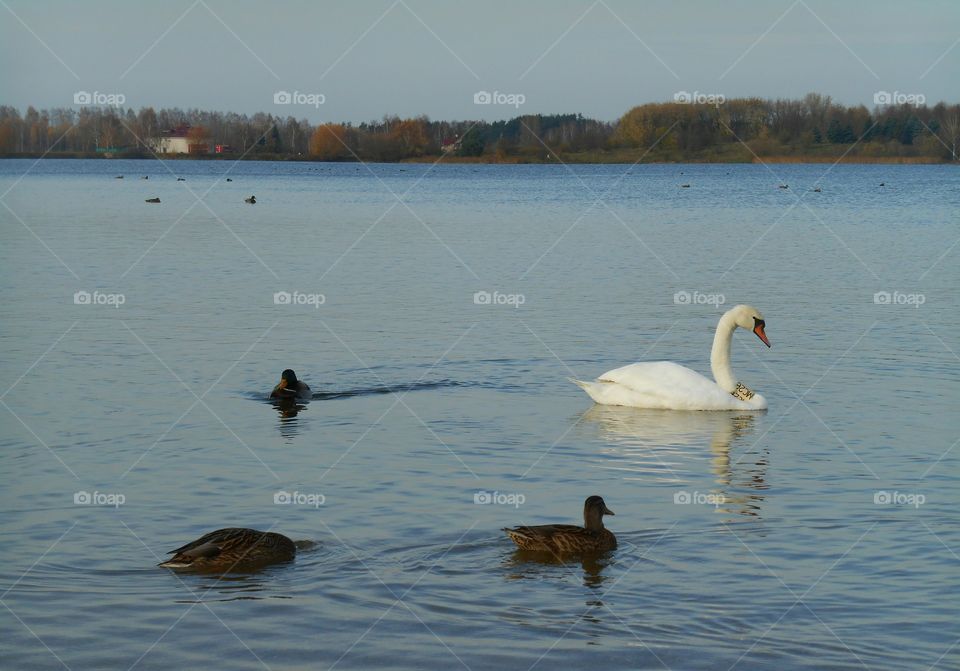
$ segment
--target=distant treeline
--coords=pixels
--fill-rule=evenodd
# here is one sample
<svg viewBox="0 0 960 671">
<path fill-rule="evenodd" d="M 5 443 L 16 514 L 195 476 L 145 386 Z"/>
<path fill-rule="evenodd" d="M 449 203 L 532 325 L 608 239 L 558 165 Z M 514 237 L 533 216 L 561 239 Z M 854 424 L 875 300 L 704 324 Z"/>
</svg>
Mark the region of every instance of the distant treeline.
<svg viewBox="0 0 960 671">
<path fill-rule="evenodd" d="M 813 159 L 846 156 L 855 160 L 916 159 L 956 161 L 960 140 L 960 105 L 888 105 L 869 110 L 863 106 L 845 107 L 820 94 L 810 94 L 799 100 L 730 99 L 718 104 L 670 102 L 635 106 L 614 123 L 590 119 L 578 114 L 522 115 L 507 121 L 432 121 L 425 117 L 408 118 L 390 117 L 356 125 L 348 123 L 312 125 L 308 121 L 262 113 L 251 115 L 193 110 L 144 108 L 139 111 L 111 107 L 59 108 L 39 111 L 30 106 L 22 117 L 16 108 L 0 105 L 0 155 L 96 156 L 152 157 L 156 139 L 173 129 L 189 127 L 190 146 L 205 155 L 219 145 L 223 158 L 371 161 L 432 160 L 444 155 L 466 161 L 533 162 L 560 160 L 599 162 L 643 161 L 749 161 L 764 157 Z"/>
</svg>

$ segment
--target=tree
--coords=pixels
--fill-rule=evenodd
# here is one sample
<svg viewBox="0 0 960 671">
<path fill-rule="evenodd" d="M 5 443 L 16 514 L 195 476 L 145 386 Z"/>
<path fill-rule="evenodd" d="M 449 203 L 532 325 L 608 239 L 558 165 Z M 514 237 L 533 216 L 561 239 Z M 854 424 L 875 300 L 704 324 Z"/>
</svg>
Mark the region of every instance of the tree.
<svg viewBox="0 0 960 671">
<path fill-rule="evenodd" d="M 934 112 L 938 118 L 938 127 L 936 130 L 936 135 L 943 143 L 948 152 L 951 159 L 955 161 L 958 159 L 958 145 L 960 145 L 960 105 L 955 105 L 949 108 L 941 103 L 934 108 Z"/>
<path fill-rule="evenodd" d="M 474 157 L 482 155 L 485 147 L 485 143 L 478 129 L 474 126 L 462 138 L 458 155 L 463 156 L 472 156 Z"/>
<path fill-rule="evenodd" d="M 915 137 L 922 131 L 922 127 L 917 117 L 911 114 L 903 125 L 899 138 L 898 138 L 902 145 L 912 145 Z"/>
<path fill-rule="evenodd" d="M 196 153 L 206 153 L 210 150 L 207 142 L 208 134 L 206 127 L 199 126 L 192 126 L 187 133 L 188 149 L 191 154 Z"/>
<path fill-rule="evenodd" d="M 270 131 L 270 145 L 273 153 L 281 153 L 283 150 L 283 145 L 279 131 L 276 125 L 273 125 Z"/>
<path fill-rule="evenodd" d="M 414 119 L 405 119 L 394 124 L 390 134 L 398 143 L 404 157 L 410 157 L 421 156 L 426 153 L 430 144 L 429 136 L 426 129 L 429 121 L 425 116 Z"/>
<path fill-rule="evenodd" d="M 338 161 L 352 158 L 351 135 L 350 130 L 342 124 L 327 123 L 317 127 L 311 137 L 309 150 L 312 157 L 322 161 Z"/>
<path fill-rule="evenodd" d="M 827 130 L 827 138 L 831 143 L 840 144 L 848 144 L 856 141 L 856 136 L 850 126 L 841 122 L 837 117 L 831 120 Z"/>
</svg>

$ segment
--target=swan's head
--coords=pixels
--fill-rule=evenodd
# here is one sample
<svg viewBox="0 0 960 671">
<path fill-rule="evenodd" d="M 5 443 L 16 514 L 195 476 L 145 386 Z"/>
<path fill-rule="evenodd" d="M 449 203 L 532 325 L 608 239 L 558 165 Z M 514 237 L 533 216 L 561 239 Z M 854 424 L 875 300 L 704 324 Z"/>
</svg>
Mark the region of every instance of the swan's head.
<svg viewBox="0 0 960 671">
<path fill-rule="evenodd" d="M 756 308 L 746 305 L 737 305 L 726 313 L 732 317 L 737 326 L 753 332 L 767 347 L 772 347 L 765 333 L 765 321 L 762 315 Z"/>
</svg>

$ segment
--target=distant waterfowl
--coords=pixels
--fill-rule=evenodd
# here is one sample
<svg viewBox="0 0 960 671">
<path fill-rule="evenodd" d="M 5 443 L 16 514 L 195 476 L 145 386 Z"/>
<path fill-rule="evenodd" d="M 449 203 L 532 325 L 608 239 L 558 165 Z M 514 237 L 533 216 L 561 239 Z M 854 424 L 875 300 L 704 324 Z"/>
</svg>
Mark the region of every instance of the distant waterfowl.
<svg viewBox="0 0 960 671">
<path fill-rule="evenodd" d="M 145 200 L 146 203 L 160 203 L 161 201 L 159 197 L 153 197 L 155 198 L 150 198 Z"/>
<path fill-rule="evenodd" d="M 308 385 L 298 379 L 295 372 L 291 369 L 286 369 L 282 373 L 280 382 L 276 386 L 271 393 L 271 398 L 289 399 L 298 398 L 310 398 L 311 391 Z"/>
<path fill-rule="evenodd" d="M 118 175 L 114 178 L 117 179 L 124 179 L 124 176 L 122 175 Z"/>
<path fill-rule="evenodd" d="M 880 187 L 884 187 L 885 185 L 884 181 L 883 183 L 882 181 L 879 185 Z"/>
<path fill-rule="evenodd" d="M 689 183 L 685 183 L 680 185 L 681 188 L 690 188 L 691 185 Z"/>
<path fill-rule="evenodd" d="M 145 180 L 149 179 L 149 176 L 142 176 L 142 179 Z"/>
<path fill-rule="evenodd" d="M 790 185 L 786 184 L 782 184 L 777 188 L 782 189 L 788 189 Z"/>
<path fill-rule="evenodd" d="M 818 186 L 813 189 L 813 192 L 819 193 L 822 191 L 821 187 Z"/>
<path fill-rule="evenodd" d="M 231 182 L 234 181 L 230 178 L 227 178 L 226 181 L 227 182 Z"/>
<path fill-rule="evenodd" d="M 604 515 L 615 515 L 606 505 L 602 497 L 594 495 L 587 498 L 584 504 L 584 527 L 563 524 L 553 525 L 525 526 L 503 529 L 518 547 L 523 550 L 550 552 L 554 554 L 583 554 L 607 551 L 616 548 L 617 543 L 615 535 L 605 528 L 602 519 Z"/>
<path fill-rule="evenodd" d="M 186 181 L 185 178 L 179 177 L 177 179 L 178 182 Z"/>
<path fill-rule="evenodd" d="M 291 560 L 295 557 L 296 547 L 293 541 L 278 533 L 260 531 L 247 528 L 224 528 L 209 533 L 172 551 L 173 557 L 157 565 L 166 568 L 186 568 L 204 571 L 223 571 L 242 570 L 263 565 Z"/>
<path fill-rule="evenodd" d="M 256 200 L 254 195 L 253 197 L 253 195 L 248 198 L 245 199 L 245 202 L 251 204 L 256 204 Z"/>
<path fill-rule="evenodd" d="M 674 410 L 765 410 L 768 404 L 763 396 L 753 391 L 737 380 L 730 366 L 730 350 L 733 333 L 737 327 L 750 330 L 769 348 L 770 343 L 765 333 L 765 321 L 758 309 L 745 305 L 738 305 L 726 312 L 718 321 L 711 353 L 711 367 L 715 381 L 677 363 L 665 361 L 635 363 L 606 372 L 593 382 L 570 380 L 587 392 L 594 401 L 600 404 Z"/>
</svg>

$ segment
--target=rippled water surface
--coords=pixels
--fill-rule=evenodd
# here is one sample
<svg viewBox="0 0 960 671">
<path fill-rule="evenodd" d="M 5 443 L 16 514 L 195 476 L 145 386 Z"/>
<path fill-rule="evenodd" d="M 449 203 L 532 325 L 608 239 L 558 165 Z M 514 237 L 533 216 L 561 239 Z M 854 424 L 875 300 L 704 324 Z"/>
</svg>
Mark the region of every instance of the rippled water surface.
<svg viewBox="0 0 960 671">
<path fill-rule="evenodd" d="M 958 464 L 960 180 L 951 166 L 448 166 L 47 160 L 1 162 L 0 333 L 2 524 L 0 579 L 3 663 L 10 668 L 451 669 L 916 669 L 960 667 Z M 666 359 L 708 374 L 712 330 L 723 308 L 747 302 L 764 311 L 772 350 L 741 330 L 733 341 L 737 377 L 769 399 L 766 413 L 689 413 L 594 406 L 568 377 L 590 378 L 631 361 Z M 303 543 L 294 563 L 223 577 L 174 573 L 154 566 L 166 552 L 208 531 L 229 525 L 275 530 Z M 517 554 L 501 526 L 581 520 L 583 498 L 600 493 L 617 515 L 605 520 L 621 541 L 617 551 L 589 560 L 552 561 Z M 314 399 L 297 407 L 275 407 L 265 397 L 288 366 L 313 387 Z M 274 504 L 278 492 L 289 492 L 294 503 Z"/>
</svg>

